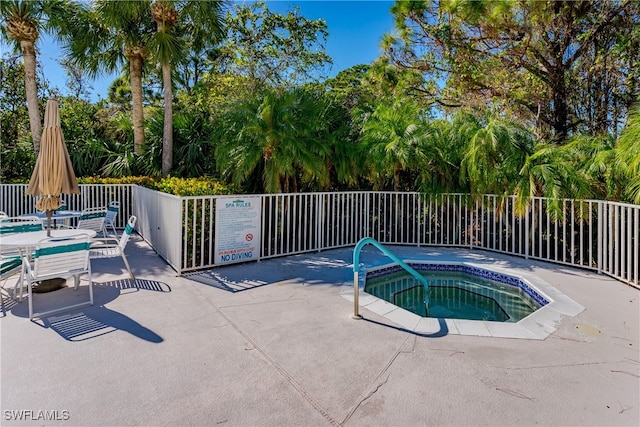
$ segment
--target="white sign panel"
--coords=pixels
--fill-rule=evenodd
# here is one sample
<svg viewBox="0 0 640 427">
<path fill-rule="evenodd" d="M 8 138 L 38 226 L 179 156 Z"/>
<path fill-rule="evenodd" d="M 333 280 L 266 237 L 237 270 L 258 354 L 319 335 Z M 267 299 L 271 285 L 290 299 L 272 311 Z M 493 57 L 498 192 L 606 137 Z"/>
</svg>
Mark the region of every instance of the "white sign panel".
<svg viewBox="0 0 640 427">
<path fill-rule="evenodd" d="M 215 264 L 224 264 L 250 261 L 259 259 L 261 238 L 260 231 L 261 207 L 262 198 L 253 196 L 229 197 L 216 199 L 215 238 Z"/>
</svg>

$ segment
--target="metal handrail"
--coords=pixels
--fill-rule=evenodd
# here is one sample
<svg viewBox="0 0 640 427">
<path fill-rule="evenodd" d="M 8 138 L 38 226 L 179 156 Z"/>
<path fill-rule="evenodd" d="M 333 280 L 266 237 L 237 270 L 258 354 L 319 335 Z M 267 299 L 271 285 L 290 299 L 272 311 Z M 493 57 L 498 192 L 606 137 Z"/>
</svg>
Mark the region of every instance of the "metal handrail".
<svg viewBox="0 0 640 427">
<path fill-rule="evenodd" d="M 361 319 L 362 317 L 359 313 L 359 290 L 360 252 L 365 245 L 370 244 L 376 247 L 384 254 L 394 261 L 413 276 L 421 283 L 424 285 L 426 298 L 425 304 L 428 304 L 428 282 L 425 277 L 419 273 L 386 248 L 376 240 L 370 237 L 364 237 L 355 246 L 353 254 L 354 289 L 354 313 L 352 318 L 357 319 Z"/>
</svg>

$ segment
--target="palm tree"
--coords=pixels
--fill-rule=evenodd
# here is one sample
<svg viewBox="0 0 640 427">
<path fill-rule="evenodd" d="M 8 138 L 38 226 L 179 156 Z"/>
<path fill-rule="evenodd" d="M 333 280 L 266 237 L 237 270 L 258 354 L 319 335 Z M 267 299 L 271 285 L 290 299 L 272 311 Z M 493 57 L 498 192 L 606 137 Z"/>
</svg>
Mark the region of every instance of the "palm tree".
<svg viewBox="0 0 640 427">
<path fill-rule="evenodd" d="M 390 104 L 380 104 L 366 120 L 363 126 L 360 141 L 366 157 L 367 172 L 374 181 L 377 188 L 386 178 L 392 177 L 394 191 L 400 191 L 400 184 L 401 172 L 413 166 L 418 157 L 418 148 L 423 140 L 429 136 L 430 130 L 422 113 L 416 104 L 407 99 L 397 100 Z"/>
<path fill-rule="evenodd" d="M 144 144 L 144 121 L 142 81 L 144 66 L 150 57 L 148 45 L 155 28 L 149 12 L 151 5 L 150 0 L 134 0 L 123 2 L 117 2 L 109 0 L 96 0 L 77 27 L 72 40 L 66 47 L 68 55 L 74 64 L 89 72 L 91 77 L 101 72 L 114 72 L 127 63 L 131 84 L 134 142 L 134 153 L 141 155 Z"/>
<path fill-rule="evenodd" d="M 151 12 L 153 19 L 156 23 L 156 35 L 153 41 L 153 49 L 161 68 L 164 93 L 164 118 L 162 156 L 162 175 L 167 177 L 173 165 L 173 128 L 172 87 L 173 83 L 171 62 L 187 58 L 182 40 L 187 34 L 195 39 L 207 40 L 213 45 L 222 38 L 222 1 L 157 0 L 151 6 Z"/>
<path fill-rule="evenodd" d="M 516 200 L 515 208 L 518 214 L 524 214 L 531 199 L 536 196 L 543 196 L 550 199 L 546 209 L 554 218 L 559 219 L 564 216 L 563 199 L 568 198 L 590 198 L 593 193 L 593 181 L 585 169 L 576 159 L 584 157 L 580 150 L 581 139 L 580 141 L 560 146 L 550 143 L 540 143 L 536 145 L 532 154 L 527 156 L 515 188 Z"/>
<path fill-rule="evenodd" d="M 625 190 L 625 195 L 628 200 L 640 205 L 640 101 L 632 110 L 629 115 L 628 121 L 618 141 L 618 145 L 616 148 L 616 160 L 613 165 L 617 170 L 623 172 L 628 179 Z"/>
<path fill-rule="evenodd" d="M 461 179 L 468 181 L 471 193 L 475 195 L 486 194 L 495 194 L 510 195 L 513 191 L 521 169 L 525 162 L 527 155 L 532 154 L 534 145 L 533 135 L 521 126 L 493 115 L 484 120 L 480 120 L 473 116 L 467 115 L 466 123 L 461 123 L 459 131 L 468 141 L 466 145 L 461 165 Z"/>
<path fill-rule="evenodd" d="M 430 132 L 429 137 L 421 139 L 418 147 L 416 159 L 419 163 L 420 183 L 420 190 L 425 193 L 467 192 L 468 188 L 465 183 L 460 180 L 460 167 L 465 148 L 468 142 L 465 134 L 459 131 L 462 123 L 466 120 L 464 114 L 456 114 L 451 120 L 444 118 L 435 121 L 430 124 Z"/>
<path fill-rule="evenodd" d="M 39 152 L 41 135 L 41 122 L 38 103 L 36 75 L 36 45 L 41 32 L 46 32 L 57 38 L 63 38 L 69 35 L 68 29 L 73 26 L 78 5 L 68 0 L 39 0 L 33 1 L 11 0 L 1 0 L 0 5 L 0 20 L 3 39 L 10 41 L 14 46 L 15 50 L 21 52 L 24 60 L 25 84 L 27 104 L 31 132 L 35 153 Z"/>
<path fill-rule="evenodd" d="M 301 89 L 293 89 L 282 93 L 269 92 L 243 105 L 233 107 L 224 117 L 219 145 L 216 150 L 217 162 L 223 176 L 231 178 L 236 184 L 241 185 L 255 173 L 262 172 L 263 189 L 272 193 L 298 189 L 298 174 L 307 182 L 318 181 L 321 186 L 327 184 L 329 179 L 328 157 L 329 147 L 326 141 L 321 137 L 324 120 L 321 102 L 313 95 Z"/>
</svg>

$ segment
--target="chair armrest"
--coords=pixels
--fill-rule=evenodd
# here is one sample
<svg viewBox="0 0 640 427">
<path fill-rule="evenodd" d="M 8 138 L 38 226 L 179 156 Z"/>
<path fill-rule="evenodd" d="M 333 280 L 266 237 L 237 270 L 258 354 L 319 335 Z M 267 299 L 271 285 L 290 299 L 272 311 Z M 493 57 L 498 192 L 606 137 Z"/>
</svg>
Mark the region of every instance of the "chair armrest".
<svg viewBox="0 0 640 427">
<path fill-rule="evenodd" d="M 22 261 L 24 270 L 26 275 L 32 276 L 32 268 L 31 263 L 29 257 L 25 257 L 22 257 Z"/>
</svg>

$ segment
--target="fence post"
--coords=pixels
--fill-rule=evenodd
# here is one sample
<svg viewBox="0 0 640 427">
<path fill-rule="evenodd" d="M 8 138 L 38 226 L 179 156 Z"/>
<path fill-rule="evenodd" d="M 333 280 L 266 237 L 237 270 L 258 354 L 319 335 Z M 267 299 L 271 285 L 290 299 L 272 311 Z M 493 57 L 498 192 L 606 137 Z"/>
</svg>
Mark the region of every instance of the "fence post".
<svg viewBox="0 0 640 427">
<path fill-rule="evenodd" d="M 469 229 L 468 227 L 469 249 L 471 250 L 473 249 L 474 229 L 474 209 L 468 204 L 467 203 L 467 207 L 469 214 Z M 469 201 L 473 202 L 473 199 Z"/>
<path fill-rule="evenodd" d="M 530 231 L 529 222 L 529 207 L 528 204 L 525 210 L 525 245 L 524 249 L 525 255 L 525 259 L 529 259 L 529 229 Z"/>
<path fill-rule="evenodd" d="M 603 240 L 602 236 L 603 232 L 603 202 L 598 200 L 598 213 L 597 228 L 598 226 L 597 235 L 597 270 L 598 274 L 602 274 L 603 250 Z"/>
<path fill-rule="evenodd" d="M 321 250 L 321 244 L 322 238 L 321 234 L 322 232 L 323 214 L 322 216 L 323 211 L 322 207 L 324 203 L 323 198 L 325 193 L 321 193 L 317 195 L 316 212 L 316 219 L 317 217 L 316 226 L 316 241 L 315 248 L 319 253 Z"/>
</svg>

